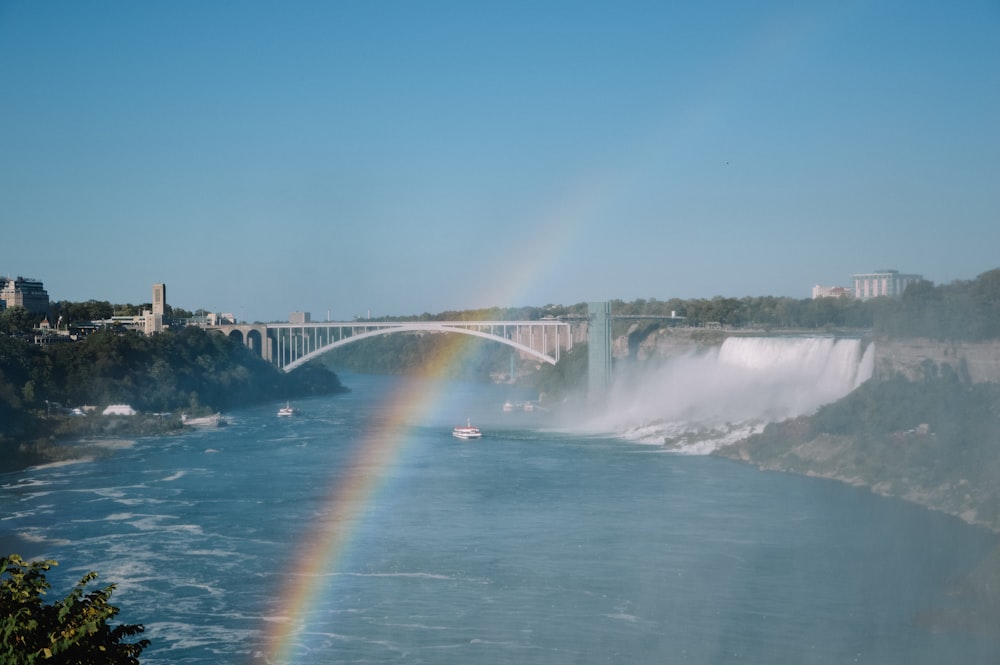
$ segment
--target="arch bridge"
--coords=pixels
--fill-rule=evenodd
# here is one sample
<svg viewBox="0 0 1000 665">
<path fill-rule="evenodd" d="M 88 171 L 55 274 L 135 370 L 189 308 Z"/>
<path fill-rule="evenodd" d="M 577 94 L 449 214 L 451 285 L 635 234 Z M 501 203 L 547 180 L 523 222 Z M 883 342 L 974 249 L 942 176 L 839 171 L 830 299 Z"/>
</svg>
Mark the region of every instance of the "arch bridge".
<svg viewBox="0 0 1000 665">
<path fill-rule="evenodd" d="M 375 321 L 246 324 L 233 324 L 205 326 L 239 340 L 271 363 L 288 372 L 323 354 L 345 345 L 376 336 L 401 332 L 418 333 L 457 333 L 488 339 L 510 346 L 527 355 L 550 364 L 558 363 L 561 350 L 572 350 L 573 334 L 570 323 L 555 319 L 543 319 L 534 321 L 407 321 L 397 322 Z"/>
</svg>

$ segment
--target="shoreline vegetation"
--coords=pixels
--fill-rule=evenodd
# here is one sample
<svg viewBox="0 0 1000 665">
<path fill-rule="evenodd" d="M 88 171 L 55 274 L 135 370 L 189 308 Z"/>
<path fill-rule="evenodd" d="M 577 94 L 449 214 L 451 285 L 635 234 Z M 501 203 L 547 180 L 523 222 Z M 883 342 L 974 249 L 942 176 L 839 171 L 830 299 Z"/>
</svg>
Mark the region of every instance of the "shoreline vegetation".
<svg viewBox="0 0 1000 665">
<path fill-rule="evenodd" d="M 100 331 L 79 342 L 40 346 L 10 335 L 0 335 L 0 472 L 59 461 L 85 454 L 107 454 L 101 445 L 92 442 L 141 437 L 169 435 L 190 427 L 182 422 L 182 414 L 195 418 L 231 408 L 317 395 L 347 392 L 336 373 L 320 363 L 310 363 L 288 374 L 270 364 L 239 343 L 220 334 L 192 327 L 148 337 L 129 332 Z M 134 415 L 102 415 L 103 408 L 111 404 L 131 406 Z"/>
</svg>

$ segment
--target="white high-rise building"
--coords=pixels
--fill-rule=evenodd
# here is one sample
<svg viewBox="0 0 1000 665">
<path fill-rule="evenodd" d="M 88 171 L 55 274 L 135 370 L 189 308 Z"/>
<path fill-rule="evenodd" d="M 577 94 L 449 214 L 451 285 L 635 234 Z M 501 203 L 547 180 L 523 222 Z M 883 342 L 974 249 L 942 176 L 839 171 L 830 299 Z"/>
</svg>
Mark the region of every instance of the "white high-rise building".
<svg viewBox="0 0 1000 665">
<path fill-rule="evenodd" d="M 923 280 L 922 275 L 914 274 L 902 274 L 895 270 L 883 270 L 870 273 L 853 275 L 854 291 L 855 298 L 865 300 L 877 297 L 886 297 L 899 298 L 910 284 Z"/>
</svg>

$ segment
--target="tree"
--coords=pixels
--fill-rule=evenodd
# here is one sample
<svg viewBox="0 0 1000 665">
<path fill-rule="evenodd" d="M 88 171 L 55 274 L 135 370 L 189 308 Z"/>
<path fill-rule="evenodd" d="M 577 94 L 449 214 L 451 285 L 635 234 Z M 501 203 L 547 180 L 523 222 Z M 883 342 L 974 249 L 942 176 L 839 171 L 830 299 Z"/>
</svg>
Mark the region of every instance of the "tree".
<svg viewBox="0 0 1000 665">
<path fill-rule="evenodd" d="M 39 663 L 58 665 L 135 665 L 139 663 L 138 657 L 150 642 L 144 639 L 134 642 L 122 641 L 145 631 L 142 625 L 125 624 L 112 628 L 107 622 L 119 614 L 119 608 L 108 604 L 115 585 L 84 593 L 85 586 L 97 578 L 97 572 L 90 572 L 81 579 L 67 597 L 50 605 L 44 605 L 41 598 L 50 587 L 44 573 L 58 563 L 50 560 L 25 563 L 18 554 L 0 559 L 0 660 L 7 665 L 32 665 Z"/>
<path fill-rule="evenodd" d="M 33 314 L 23 307 L 19 306 L 13 306 L 0 313 L 0 333 L 4 333 L 10 335 L 22 335 L 30 333 L 41 317 Z"/>
</svg>

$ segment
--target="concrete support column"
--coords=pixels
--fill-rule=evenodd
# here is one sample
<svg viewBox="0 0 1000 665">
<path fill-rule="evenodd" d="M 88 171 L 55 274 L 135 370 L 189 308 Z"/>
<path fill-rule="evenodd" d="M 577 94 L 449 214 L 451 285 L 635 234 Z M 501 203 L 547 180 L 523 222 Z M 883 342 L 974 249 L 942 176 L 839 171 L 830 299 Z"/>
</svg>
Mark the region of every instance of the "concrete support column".
<svg viewBox="0 0 1000 665">
<path fill-rule="evenodd" d="M 588 399 L 592 402 L 604 399 L 610 389 L 612 376 L 611 323 L 610 302 L 589 302 L 588 307 Z"/>
</svg>

